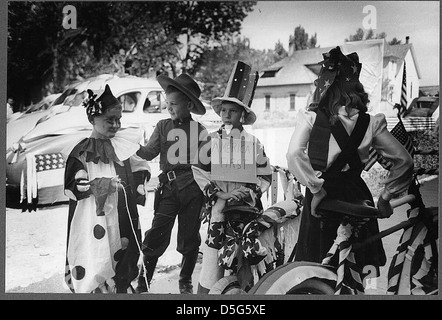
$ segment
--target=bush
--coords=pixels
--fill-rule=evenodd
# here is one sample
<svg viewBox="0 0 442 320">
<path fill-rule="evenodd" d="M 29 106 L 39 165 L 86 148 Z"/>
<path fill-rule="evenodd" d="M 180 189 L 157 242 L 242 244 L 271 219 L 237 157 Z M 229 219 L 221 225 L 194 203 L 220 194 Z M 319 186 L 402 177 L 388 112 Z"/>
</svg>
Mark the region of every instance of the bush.
<svg viewBox="0 0 442 320">
<path fill-rule="evenodd" d="M 382 166 L 377 163 L 372 166 L 372 168 L 368 171 L 363 171 L 361 175 L 362 179 L 364 180 L 372 194 L 374 198 L 380 197 L 379 196 L 384 187 L 385 183 L 385 179 L 388 177 L 389 171 L 384 169 Z"/>
<path fill-rule="evenodd" d="M 433 130 L 422 130 L 411 132 L 409 133 L 413 141 L 413 142 L 418 154 L 419 151 L 425 152 L 429 152 L 434 150 L 439 152 L 439 136 L 438 127 Z M 414 160 L 415 168 L 432 169 L 438 168 L 439 164 L 439 157 L 438 153 L 437 154 L 431 155 L 425 155 L 417 154 L 414 156 Z"/>
<path fill-rule="evenodd" d="M 434 150 L 439 151 L 439 133 L 437 128 L 434 130 L 424 130 L 409 132 L 409 134 L 412 139 L 417 152 L 421 151 L 426 152 L 432 151 Z M 382 166 L 377 163 L 367 172 L 363 170 L 362 177 L 375 198 L 379 196 L 385 185 L 385 179 L 388 177 L 389 171 L 384 169 Z M 431 155 L 423 155 L 417 154 L 413 156 L 415 168 L 434 169 L 439 167 L 439 154 Z"/>
</svg>

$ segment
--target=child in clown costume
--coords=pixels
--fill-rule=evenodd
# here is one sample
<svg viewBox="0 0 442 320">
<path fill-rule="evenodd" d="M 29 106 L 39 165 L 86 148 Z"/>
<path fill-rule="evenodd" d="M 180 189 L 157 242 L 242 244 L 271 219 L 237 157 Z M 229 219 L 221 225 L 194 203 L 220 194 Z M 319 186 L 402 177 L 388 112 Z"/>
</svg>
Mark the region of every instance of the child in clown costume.
<svg viewBox="0 0 442 320">
<path fill-rule="evenodd" d="M 84 103 L 89 122 L 94 126 L 91 136 L 79 142 L 71 151 L 66 162 L 65 177 L 65 193 L 69 198 L 69 205 L 65 281 L 73 293 L 127 293 L 138 273 L 139 246 L 141 234 L 137 208 L 137 204 L 145 205 L 144 183 L 150 179 L 150 169 L 148 163 L 134 154 L 138 151 L 141 134 L 138 130 L 128 129 L 120 131 L 121 126 L 122 106 L 112 93 L 107 84 L 104 91 L 99 97 L 88 89 L 89 96 Z"/>
<path fill-rule="evenodd" d="M 212 177 L 210 157 L 203 163 L 204 152 L 200 152 L 200 163 L 192 167 L 195 180 L 203 191 L 209 211 L 209 225 L 206 244 L 203 248 L 202 270 L 201 270 L 198 288 L 198 294 L 206 294 L 216 282 L 224 276 L 225 269 L 233 269 L 237 271 L 242 267 L 237 263 L 251 265 L 257 263 L 266 256 L 266 250 L 261 246 L 257 237 L 257 226 L 253 224 L 253 219 L 262 212 L 261 196 L 270 186 L 272 172 L 268 159 L 265 154 L 263 145 L 254 136 L 247 132 L 243 126 L 253 124 L 256 120 L 256 114 L 251 110 L 251 105 L 258 78 L 258 73 L 251 73 L 251 67 L 239 60 L 233 69 L 223 97 L 214 98 L 212 106 L 215 112 L 222 117 L 223 124 L 219 130 L 211 133 L 207 142 L 211 144 L 211 139 L 239 139 L 244 138 L 255 143 L 257 183 L 252 183 L 216 180 Z M 234 204 L 241 204 L 243 209 L 236 215 L 246 223 L 229 221 L 226 208 L 234 208 Z M 240 234 L 247 235 L 240 244 L 244 253 L 242 257 L 238 256 L 240 249 L 239 243 L 234 244 L 234 234 Z M 210 154 L 210 149 L 204 144 L 200 150 L 207 150 Z M 249 270 L 248 266 L 242 270 Z M 250 273 L 243 278 L 250 277 Z"/>
</svg>

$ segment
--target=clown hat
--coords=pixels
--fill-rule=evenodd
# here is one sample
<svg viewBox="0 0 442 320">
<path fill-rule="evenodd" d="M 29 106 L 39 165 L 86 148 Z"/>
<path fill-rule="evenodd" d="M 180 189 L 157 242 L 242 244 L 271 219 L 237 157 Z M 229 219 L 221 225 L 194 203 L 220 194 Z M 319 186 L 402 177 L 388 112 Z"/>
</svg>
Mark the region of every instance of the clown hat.
<svg viewBox="0 0 442 320">
<path fill-rule="evenodd" d="M 108 83 L 107 85 L 106 83 L 104 92 L 102 93 L 96 101 L 101 103 L 102 106 L 104 110 L 117 106 L 121 106 L 121 105 L 119 101 L 113 94 Z"/>
<path fill-rule="evenodd" d="M 95 116 L 103 114 L 106 110 L 115 107 L 121 107 L 119 100 L 114 96 L 108 84 L 106 84 L 105 89 L 101 90 L 95 92 L 90 89 L 87 90 L 88 96 L 83 103 L 83 105 L 86 109 L 87 115 L 90 116 Z"/>
<path fill-rule="evenodd" d="M 199 115 L 203 115 L 206 113 L 206 109 L 202 103 L 199 99 L 201 92 L 200 88 L 196 82 L 187 74 L 182 74 L 173 79 L 165 75 L 158 75 L 157 80 L 163 89 L 166 91 L 169 86 L 172 86 L 176 88 L 188 97 L 193 103 L 195 107 L 190 111 Z"/>
<path fill-rule="evenodd" d="M 232 71 L 223 96 L 214 98 L 211 104 L 215 112 L 220 116 L 221 105 L 223 101 L 228 101 L 236 103 L 244 108 L 246 112 L 243 125 L 252 124 L 256 121 L 256 114 L 252 111 L 251 106 L 259 77 L 258 72 L 252 72 L 251 66 L 241 61 L 237 61 Z"/>
</svg>

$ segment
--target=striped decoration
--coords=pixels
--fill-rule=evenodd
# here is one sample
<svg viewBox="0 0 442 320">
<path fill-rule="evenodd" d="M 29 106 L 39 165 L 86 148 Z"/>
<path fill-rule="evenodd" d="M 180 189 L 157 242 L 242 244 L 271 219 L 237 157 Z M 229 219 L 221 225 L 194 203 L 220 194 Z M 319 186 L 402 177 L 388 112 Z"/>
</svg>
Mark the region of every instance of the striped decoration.
<svg viewBox="0 0 442 320">
<path fill-rule="evenodd" d="M 391 131 L 391 133 L 405 148 L 409 152 L 412 157 L 415 152 L 415 150 L 412 139 L 405 129 L 404 125 L 401 119 L 399 117 L 399 121 Z M 365 164 L 364 170 L 367 171 L 378 161 L 385 170 L 390 170 L 393 164 L 389 161 L 385 159 L 379 154 L 377 152 L 372 146 L 369 150 L 369 160 Z"/>
<path fill-rule="evenodd" d="M 432 267 L 431 262 L 434 258 L 431 246 L 424 243 L 428 230 L 426 226 L 421 221 L 415 225 L 405 230 L 402 235 L 398 247 L 390 265 L 388 272 L 388 283 L 387 294 L 394 295 L 425 295 L 430 288 L 425 288 L 423 284 L 423 279 L 429 275 Z M 410 211 L 410 218 L 416 218 L 420 210 L 426 210 L 424 209 L 415 208 Z"/>
<path fill-rule="evenodd" d="M 335 295 L 339 295 L 344 287 L 354 294 L 364 294 L 364 289 L 361 278 L 361 273 L 356 264 L 352 247 L 348 240 L 352 233 L 352 226 L 349 224 L 345 225 L 341 224 L 338 229 L 336 238 L 332 246 L 322 261 L 323 266 L 324 265 L 330 264 L 331 259 L 337 254 L 339 254 L 339 263 L 337 271 L 337 278 L 335 291 Z"/>
<path fill-rule="evenodd" d="M 418 131 L 434 130 L 436 126 L 437 121 L 430 117 L 410 117 L 401 119 L 402 122 L 407 132 Z M 398 117 L 390 117 L 386 118 L 387 124 L 387 129 L 390 131 L 396 126 L 399 121 Z"/>
<path fill-rule="evenodd" d="M 341 293 L 342 288 L 347 288 L 353 294 L 364 294 L 364 287 L 362 283 L 361 274 L 361 270 L 356 264 L 354 254 L 351 250 L 352 246 L 345 242 L 340 245 L 338 272 L 337 272 L 338 276 L 335 295 L 337 295 Z"/>
<path fill-rule="evenodd" d="M 388 280 L 387 294 L 397 294 L 399 290 L 399 285 L 400 279 L 403 269 L 405 258 L 406 252 L 411 240 L 412 228 L 408 228 L 408 229 L 404 231 L 402 235 L 398 246 L 395 254 L 392 259 L 388 272 L 387 276 Z"/>
<path fill-rule="evenodd" d="M 402 110 L 404 110 L 405 111 L 407 107 L 407 88 L 406 69 L 406 64 L 404 59 L 404 64 L 402 81 L 401 94 L 400 103 Z"/>
</svg>

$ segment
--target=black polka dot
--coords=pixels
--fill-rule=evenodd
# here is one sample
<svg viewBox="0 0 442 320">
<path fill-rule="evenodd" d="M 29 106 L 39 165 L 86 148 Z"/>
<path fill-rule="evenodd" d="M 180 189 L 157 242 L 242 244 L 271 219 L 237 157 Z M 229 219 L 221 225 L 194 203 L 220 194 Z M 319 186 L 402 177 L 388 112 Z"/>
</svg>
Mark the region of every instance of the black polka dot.
<svg viewBox="0 0 442 320">
<path fill-rule="evenodd" d="M 106 232 L 105 230 L 101 225 L 97 224 L 94 228 L 93 231 L 94 237 L 99 240 L 99 239 L 103 238 Z"/>
<path fill-rule="evenodd" d="M 75 266 L 72 270 L 72 277 L 77 280 L 80 280 L 84 278 L 85 274 L 85 269 L 81 266 Z"/>
</svg>

